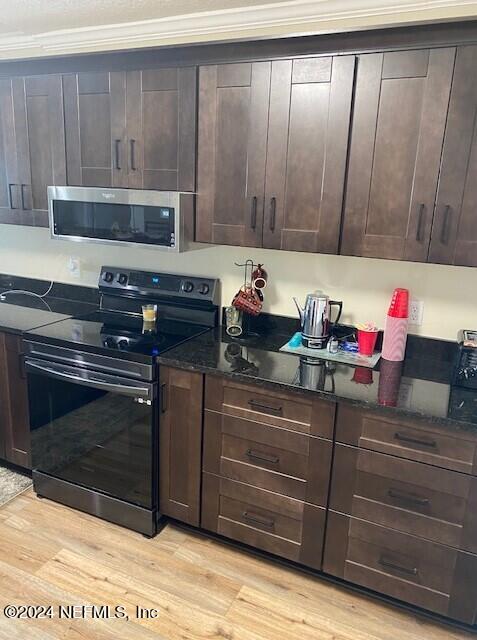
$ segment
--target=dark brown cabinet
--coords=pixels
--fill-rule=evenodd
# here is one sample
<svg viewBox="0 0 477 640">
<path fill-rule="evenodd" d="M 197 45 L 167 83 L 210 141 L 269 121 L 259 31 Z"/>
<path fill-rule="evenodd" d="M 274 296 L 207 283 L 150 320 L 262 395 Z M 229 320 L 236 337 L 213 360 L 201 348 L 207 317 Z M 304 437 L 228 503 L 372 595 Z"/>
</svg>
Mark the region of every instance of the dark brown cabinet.
<svg viewBox="0 0 477 640">
<path fill-rule="evenodd" d="M 471 624 L 475 623 L 477 608 L 477 556 L 351 517 L 331 511 L 328 515 L 326 542 L 323 566 L 325 572 L 383 594 L 457 620 Z"/>
<path fill-rule="evenodd" d="M 332 451 L 333 426 L 335 411 L 335 403 L 286 392 L 263 389 L 253 384 L 242 384 L 226 378 L 206 376 L 204 427 L 202 508 L 201 527 L 230 538 L 317 569 L 321 568 Z"/>
<path fill-rule="evenodd" d="M 477 438 L 470 432 L 447 429 L 440 425 L 340 404 L 337 413 L 335 443 L 323 567 L 325 572 L 367 588 L 460 621 L 473 624 L 477 614 L 477 546 L 475 542 L 477 527 L 476 509 L 477 483 L 475 462 Z"/>
<path fill-rule="evenodd" d="M 419 261 L 427 261 L 433 219 L 434 207 L 455 56 L 455 48 L 378 53 L 360 56 L 356 82 L 341 253 L 351 255 Z"/>
<path fill-rule="evenodd" d="M 66 184 L 65 138 L 61 76 L 50 75 L 34 77 L 19 77 L 0 80 L 0 106 L 2 163 L 0 174 L 0 220 L 7 223 L 40 226 L 48 226 L 47 201 L 47 186 L 53 184 Z"/>
<path fill-rule="evenodd" d="M 30 433 L 28 407 L 28 397 L 27 384 L 22 359 L 22 339 L 15 335 L 0 333 L 0 378 L 3 382 L 0 386 L 0 456 L 9 462 L 23 467 L 30 468 Z"/>
<path fill-rule="evenodd" d="M 443 152 L 440 178 L 429 255 L 429 262 L 461 265 L 466 266 L 477 266 L 477 180 L 477 130 L 476 126 L 477 100 L 477 78 L 475 72 L 477 65 L 477 45 L 458 48 Z"/>
<path fill-rule="evenodd" d="M 161 513 L 198 527 L 200 520 L 201 452 L 202 440 L 203 374 L 196 373 L 160 366 L 160 408 L 159 505 Z"/>
<path fill-rule="evenodd" d="M 199 137 L 198 162 L 197 241 L 337 254 L 339 237 L 355 60 L 353 56 L 298 59 L 201 67 L 199 77 Z"/>
<path fill-rule="evenodd" d="M 140 71 L 71 74 L 63 77 L 65 99 L 66 151 L 69 185 L 75 185 L 193 191 L 195 184 L 196 68 L 153 69 Z"/>
</svg>

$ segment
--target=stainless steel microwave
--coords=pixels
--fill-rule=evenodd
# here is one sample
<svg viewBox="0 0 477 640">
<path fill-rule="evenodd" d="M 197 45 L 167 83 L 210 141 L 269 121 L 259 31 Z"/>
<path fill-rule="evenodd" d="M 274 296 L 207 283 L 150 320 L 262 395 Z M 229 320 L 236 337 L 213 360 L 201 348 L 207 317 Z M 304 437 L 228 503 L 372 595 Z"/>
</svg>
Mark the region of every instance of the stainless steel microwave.
<svg viewBox="0 0 477 640">
<path fill-rule="evenodd" d="M 190 238 L 186 237 L 186 231 L 191 225 L 185 225 L 185 213 L 193 212 L 192 200 L 194 195 L 162 191 L 82 187 L 48 186 L 48 197 L 49 225 L 52 238 L 85 242 L 98 242 L 119 245 L 133 245 L 158 249 L 171 252 L 178 252 L 186 249 Z M 183 217 L 181 211 L 181 204 L 187 203 Z"/>
</svg>

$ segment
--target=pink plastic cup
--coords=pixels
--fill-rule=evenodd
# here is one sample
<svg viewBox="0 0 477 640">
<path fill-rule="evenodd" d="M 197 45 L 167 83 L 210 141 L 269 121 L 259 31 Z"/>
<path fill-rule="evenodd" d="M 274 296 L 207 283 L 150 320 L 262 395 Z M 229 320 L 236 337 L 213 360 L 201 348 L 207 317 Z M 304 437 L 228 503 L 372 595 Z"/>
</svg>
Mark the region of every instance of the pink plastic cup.
<svg viewBox="0 0 477 640">
<path fill-rule="evenodd" d="M 368 356 L 373 356 L 375 346 L 377 341 L 378 331 L 369 331 L 358 329 L 358 350 L 361 355 Z"/>
</svg>

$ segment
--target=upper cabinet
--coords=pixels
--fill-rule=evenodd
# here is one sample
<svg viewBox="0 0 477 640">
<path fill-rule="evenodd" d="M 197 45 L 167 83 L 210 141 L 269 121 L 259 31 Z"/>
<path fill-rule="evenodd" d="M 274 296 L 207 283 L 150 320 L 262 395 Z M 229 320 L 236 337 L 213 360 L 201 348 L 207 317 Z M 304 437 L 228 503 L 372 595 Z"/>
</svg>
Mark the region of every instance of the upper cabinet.
<svg viewBox="0 0 477 640">
<path fill-rule="evenodd" d="M 429 255 L 429 262 L 470 266 L 477 266 L 477 81 L 477 46 L 469 46 L 458 49 L 442 159 L 442 164 Z"/>
<path fill-rule="evenodd" d="M 50 75 L 48 76 L 5 78 L 0 80 L 0 222 L 40 226 L 48 226 L 47 201 L 47 186 L 53 184 L 66 184 L 65 140 L 61 76 Z"/>
<path fill-rule="evenodd" d="M 298 59 L 201 67 L 199 77 L 199 136 L 198 161 L 197 241 L 329 253 L 337 253 L 338 249 L 355 61 L 353 56 Z"/>
<path fill-rule="evenodd" d="M 364 55 L 359 58 L 356 86 L 341 254 L 420 261 L 427 261 L 442 148 L 454 66 L 455 48 L 440 49 L 394 52 Z"/>
<path fill-rule="evenodd" d="M 193 191 L 195 182 L 196 68 L 153 69 L 140 71 L 93 73 L 79 73 L 63 77 L 66 136 L 67 180 L 69 185 L 142 188 L 147 189 Z"/>
</svg>

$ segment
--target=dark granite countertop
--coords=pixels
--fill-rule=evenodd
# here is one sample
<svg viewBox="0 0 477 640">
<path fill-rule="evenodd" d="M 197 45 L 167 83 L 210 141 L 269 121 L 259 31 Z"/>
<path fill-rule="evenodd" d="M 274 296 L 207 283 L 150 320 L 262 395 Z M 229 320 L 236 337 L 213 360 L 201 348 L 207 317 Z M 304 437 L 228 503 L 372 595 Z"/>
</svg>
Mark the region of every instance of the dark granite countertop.
<svg viewBox="0 0 477 640">
<path fill-rule="evenodd" d="M 307 394 L 314 393 L 331 400 L 343 400 L 367 408 L 378 408 L 384 412 L 393 412 L 405 416 L 427 420 L 454 428 L 477 430 L 477 392 L 455 387 L 450 384 L 456 347 L 456 343 L 422 339 L 409 339 L 405 363 L 391 363 L 381 360 L 374 370 L 323 360 L 310 364 L 300 356 L 279 351 L 280 347 L 288 341 L 290 334 L 273 332 L 243 341 L 233 340 L 219 327 L 166 352 L 158 357 L 158 363 L 199 372 L 229 376 L 240 382 L 251 382 L 275 389 L 294 390 Z"/>
<path fill-rule="evenodd" d="M 40 297 L 26 293 L 17 293 L 16 289 L 25 289 L 34 293 L 42 293 L 48 290 L 48 283 L 22 278 L 0 275 L 0 294 L 5 294 L 0 296 L 0 331 L 19 334 L 78 315 L 84 315 L 97 308 L 97 303 L 87 288 L 78 286 L 55 284 L 48 296 Z"/>
</svg>

